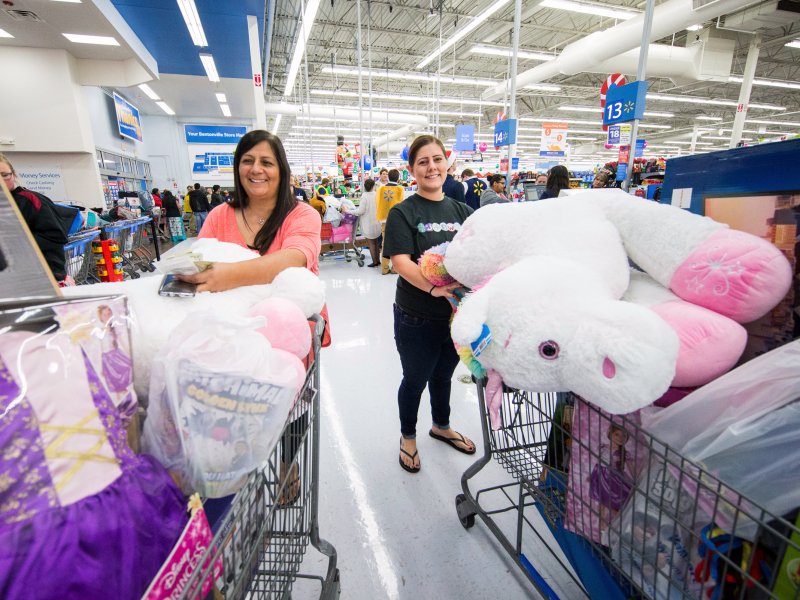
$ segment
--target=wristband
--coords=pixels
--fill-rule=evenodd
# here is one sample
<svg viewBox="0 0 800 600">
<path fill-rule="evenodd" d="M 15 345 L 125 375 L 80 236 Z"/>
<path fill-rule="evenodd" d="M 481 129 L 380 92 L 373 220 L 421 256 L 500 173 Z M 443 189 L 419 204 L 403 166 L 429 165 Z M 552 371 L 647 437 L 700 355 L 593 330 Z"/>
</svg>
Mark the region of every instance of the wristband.
<svg viewBox="0 0 800 600">
<path fill-rule="evenodd" d="M 429 291 L 429 295 L 434 295 L 432 294 L 433 290 L 438 286 L 435 285 L 433 285 L 431 289 Z"/>
</svg>

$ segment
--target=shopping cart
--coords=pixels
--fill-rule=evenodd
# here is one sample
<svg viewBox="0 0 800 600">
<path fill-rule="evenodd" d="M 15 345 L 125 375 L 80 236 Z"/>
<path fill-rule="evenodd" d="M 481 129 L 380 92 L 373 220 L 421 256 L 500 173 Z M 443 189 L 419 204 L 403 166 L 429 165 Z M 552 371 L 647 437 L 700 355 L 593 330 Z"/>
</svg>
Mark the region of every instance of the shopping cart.
<svg viewBox="0 0 800 600">
<path fill-rule="evenodd" d="M 456 497 L 456 511 L 464 528 L 472 528 L 477 514 L 543 597 L 560 598 L 553 587 L 569 588 L 564 598 L 627 598 L 739 600 L 750 599 L 800 599 L 800 518 L 793 514 L 788 519 L 771 514 L 643 430 L 633 415 L 611 417 L 573 394 L 540 394 L 504 388 L 502 404 L 502 427 L 492 431 L 486 408 L 483 380 L 478 382 L 478 398 L 482 416 L 483 454 L 462 476 L 462 493 Z M 513 478 L 512 482 L 471 492 L 470 481 L 494 458 Z M 632 451 L 615 454 L 609 451 L 612 434 L 633 440 Z M 609 498 L 602 485 L 614 479 L 626 498 Z M 514 520 L 500 516 L 510 512 Z"/>
<path fill-rule="evenodd" d="M 236 494 L 228 510 L 215 527 L 215 535 L 212 543 L 198 564 L 206 567 L 197 570 L 182 589 L 186 590 L 201 589 L 199 583 L 213 577 L 214 565 L 222 558 L 224 572 L 217 586 L 223 598 L 257 600 L 290 597 L 294 582 L 299 578 L 317 580 L 321 586 L 320 599 L 338 599 L 340 588 L 336 548 L 319 536 L 319 494 L 320 392 L 319 349 L 325 322 L 315 315 L 315 332 L 312 353 L 307 361 L 307 374 L 305 384 L 286 423 L 282 437 L 263 468 L 252 473 L 244 487 Z M 300 574 L 299 569 L 309 543 L 328 559 L 325 575 Z"/>
<path fill-rule="evenodd" d="M 358 217 L 345 213 L 340 224 L 335 227 L 330 223 L 323 222 L 320 235 L 322 244 L 320 260 L 339 260 L 343 259 L 347 262 L 356 261 L 359 267 L 363 267 L 365 262 L 360 248 L 355 245 L 356 233 L 358 229 Z"/>
<path fill-rule="evenodd" d="M 154 272 L 153 256 L 147 248 L 148 240 L 145 229 L 151 222 L 151 217 L 140 217 L 140 218 L 116 221 L 102 228 L 106 239 L 113 239 L 117 242 L 122 258 L 123 269 L 129 278 L 140 278 L 140 271 Z"/>
<path fill-rule="evenodd" d="M 90 280 L 94 282 L 98 281 L 94 274 L 92 267 L 93 263 L 92 248 L 91 242 L 100 235 L 100 230 L 94 230 L 90 231 L 84 231 L 69 237 L 68 243 L 64 247 L 67 274 L 74 280 L 77 285 L 81 285 L 86 283 Z"/>
</svg>

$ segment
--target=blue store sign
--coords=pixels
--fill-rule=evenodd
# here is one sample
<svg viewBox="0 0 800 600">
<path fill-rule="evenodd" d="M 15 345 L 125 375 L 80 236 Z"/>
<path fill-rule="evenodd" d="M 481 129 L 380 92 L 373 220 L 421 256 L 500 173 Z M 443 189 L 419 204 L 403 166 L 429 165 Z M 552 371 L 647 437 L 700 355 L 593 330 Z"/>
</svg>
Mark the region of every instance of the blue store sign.
<svg viewBox="0 0 800 600">
<path fill-rule="evenodd" d="M 474 152 L 474 139 L 475 127 L 472 125 L 458 125 L 456 128 L 456 134 L 454 147 L 453 149 L 458 152 Z"/>
<path fill-rule="evenodd" d="M 140 115 L 138 109 L 116 93 L 114 93 L 113 97 L 115 105 L 119 135 L 141 142 L 143 140 L 142 135 Z"/>
<path fill-rule="evenodd" d="M 517 119 L 506 119 L 495 124 L 494 135 L 494 145 L 497 147 L 505 146 L 516 143 L 517 123 Z"/>
<path fill-rule="evenodd" d="M 603 124 L 608 125 L 642 119 L 644 115 L 647 86 L 647 81 L 638 81 L 622 86 L 617 86 L 609 89 L 606 98 L 606 103 L 603 114 Z"/>
<path fill-rule="evenodd" d="M 247 132 L 247 127 L 243 126 L 230 126 L 200 125 L 189 124 L 184 125 L 185 131 L 185 138 L 187 143 L 208 144 L 237 144 L 242 136 Z"/>
</svg>

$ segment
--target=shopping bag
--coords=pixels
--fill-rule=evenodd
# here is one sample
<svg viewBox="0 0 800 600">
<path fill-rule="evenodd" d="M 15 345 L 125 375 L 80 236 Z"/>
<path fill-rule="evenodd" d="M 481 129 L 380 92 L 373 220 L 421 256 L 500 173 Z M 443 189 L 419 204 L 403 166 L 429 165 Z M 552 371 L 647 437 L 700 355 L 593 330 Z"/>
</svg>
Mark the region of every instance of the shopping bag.
<svg viewBox="0 0 800 600">
<path fill-rule="evenodd" d="M 244 483 L 249 473 L 263 464 L 279 439 L 294 401 L 305 379 L 305 371 L 299 359 L 287 352 L 272 348 L 266 339 L 255 330 L 263 324 L 263 318 L 235 318 L 210 312 L 197 312 L 191 314 L 173 330 L 169 344 L 154 361 L 150 390 L 150 403 L 143 439 L 144 447 L 172 472 L 184 491 L 196 490 L 206 497 L 217 498 L 235 493 Z"/>
</svg>

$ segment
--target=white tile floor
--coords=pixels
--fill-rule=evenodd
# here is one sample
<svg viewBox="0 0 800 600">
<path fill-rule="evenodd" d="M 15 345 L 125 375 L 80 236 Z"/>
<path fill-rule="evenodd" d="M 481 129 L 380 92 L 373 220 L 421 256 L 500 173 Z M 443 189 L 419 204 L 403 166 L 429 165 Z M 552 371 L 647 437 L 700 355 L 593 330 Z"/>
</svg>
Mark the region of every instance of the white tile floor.
<svg viewBox="0 0 800 600">
<path fill-rule="evenodd" d="M 322 353 L 321 368 L 321 463 L 320 534 L 337 547 L 343 599 L 429 599 L 539 598 L 538 594 L 480 521 L 468 531 L 461 527 L 454 508 L 454 498 L 460 491 L 460 475 L 476 458 L 459 453 L 427 436 L 431 418 L 427 396 L 422 397 L 418 428 L 422 472 L 412 476 L 398 465 L 399 423 L 395 396 L 402 372 L 393 339 L 392 312 L 396 275 L 382 276 L 378 270 L 340 261 L 321 264 L 321 276 L 327 285 L 327 299 L 332 326 L 333 345 Z M 481 444 L 477 396 L 474 386 L 456 381 L 467 370 L 460 365 L 453 382 L 451 424 Z M 564 600 L 583 596 L 568 579 L 557 574 L 547 579 Z M 479 486 L 510 482 L 510 477 L 493 462 L 480 474 Z M 324 562 L 311 547 L 300 571 L 319 572 Z M 319 588 L 299 581 L 292 598 L 313 598 L 319 595 Z M 529 547 L 527 555 L 535 564 L 551 565 L 552 556 Z M 514 514 L 504 518 L 513 527 Z"/>
</svg>

